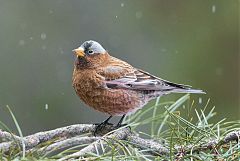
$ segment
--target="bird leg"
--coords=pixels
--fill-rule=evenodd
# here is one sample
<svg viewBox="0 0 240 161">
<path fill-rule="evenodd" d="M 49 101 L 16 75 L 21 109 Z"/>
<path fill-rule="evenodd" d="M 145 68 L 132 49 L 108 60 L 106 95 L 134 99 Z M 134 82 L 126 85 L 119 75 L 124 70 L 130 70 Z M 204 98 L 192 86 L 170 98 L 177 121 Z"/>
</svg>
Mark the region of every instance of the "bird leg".
<svg viewBox="0 0 240 161">
<path fill-rule="evenodd" d="M 124 119 L 126 115 L 123 115 L 120 119 L 117 125 L 116 124 L 116 128 L 118 128 L 122 126 L 125 126 L 127 124 L 122 124 L 123 120 Z"/>
<path fill-rule="evenodd" d="M 108 122 L 113 116 L 109 116 L 106 120 L 99 124 L 98 123 L 93 133 L 95 137 L 96 135 L 97 134 L 100 129 L 100 131 L 107 125 L 112 125 L 112 124 Z"/>
<path fill-rule="evenodd" d="M 113 116 L 110 115 L 106 120 L 101 123 L 102 124 L 109 124 L 109 122 L 108 122 Z"/>
</svg>

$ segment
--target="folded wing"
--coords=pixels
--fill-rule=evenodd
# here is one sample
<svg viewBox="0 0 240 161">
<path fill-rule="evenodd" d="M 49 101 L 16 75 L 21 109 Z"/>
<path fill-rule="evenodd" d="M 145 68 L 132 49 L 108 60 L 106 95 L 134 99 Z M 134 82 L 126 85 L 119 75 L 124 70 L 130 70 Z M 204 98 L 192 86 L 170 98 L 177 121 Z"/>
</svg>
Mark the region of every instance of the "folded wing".
<svg viewBox="0 0 240 161">
<path fill-rule="evenodd" d="M 103 68 L 99 74 L 105 77 L 105 82 L 107 87 L 110 88 L 115 88 L 113 89 L 121 88 L 134 90 L 147 91 L 160 91 L 168 93 L 173 93 L 171 92 L 180 93 L 204 93 L 202 90 L 194 89 L 187 85 L 173 83 L 162 79 L 142 70 L 134 68 L 131 66 L 127 64 L 123 64 L 119 64 L 111 65 L 105 68 Z"/>
</svg>

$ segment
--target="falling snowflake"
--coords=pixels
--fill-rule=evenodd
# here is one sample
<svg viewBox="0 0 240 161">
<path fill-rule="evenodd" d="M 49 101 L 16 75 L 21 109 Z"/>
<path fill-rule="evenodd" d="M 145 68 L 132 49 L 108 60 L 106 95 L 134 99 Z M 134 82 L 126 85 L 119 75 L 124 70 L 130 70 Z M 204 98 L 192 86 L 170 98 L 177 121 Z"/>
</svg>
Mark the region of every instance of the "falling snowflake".
<svg viewBox="0 0 240 161">
<path fill-rule="evenodd" d="M 202 104 L 202 98 L 200 96 L 198 100 L 199 104 Z"/>
<path fill-rule="evenodd" d="M 212 13 L 215 13 L 216 11 L 216 6 L 214 4 L 212 7 Z"/>
<path fill-rule="evenodd" d="M 19 40 L 19 44 L 20 46 L 24 46 L 25 45 L 25 41 L 23 40 Z"/>
<path fill-rule="evenodd" d="M 46 48 L 46 45 L 42 45 L 42 48 L 41 46 L 42 50 L 46 50 L 47 46 Z"/>
<path fill-rule="evenodd" d="M 141 19 L 143 15 L 142 12 L 138 11 L 137 13 L 136 11 L 136 17 L 137 19 Z"/>
<path fill-rule="evenodd" d="M 42 40 L 45 40 L 47 36 L 46 33 L 41 33 L 41 36 L 40 36 Z"/>
<path fill-rule="evenodd" d="M 48 110 L 49 107 L 48 104 L 45 104 L 45 110 Z"/>
<path fill-rule="evenodd" d="M 49 14 L 53 14 L 53 10 L 49 10 Z"/>
</svg>

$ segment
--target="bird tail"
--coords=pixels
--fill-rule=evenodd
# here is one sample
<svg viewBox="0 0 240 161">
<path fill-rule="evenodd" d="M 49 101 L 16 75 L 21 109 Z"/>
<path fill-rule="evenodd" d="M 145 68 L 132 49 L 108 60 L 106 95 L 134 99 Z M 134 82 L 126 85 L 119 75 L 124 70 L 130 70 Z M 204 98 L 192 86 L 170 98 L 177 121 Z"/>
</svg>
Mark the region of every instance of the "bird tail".
<svg viewBox="0 0 240 161">
<path fill-rule="evenodd" d="M 199 89 L 194 89 L 190 87 L 192 86 L 181 84 L 179 84 L 167 81 L 164 80 L 164 83 L 168 85 L 170 88 L 165 90 L 169 90 L 170 93 L 189 93 L 202 94 L 206 94 L 205 92 Z"/>
<path fill-rule="evenodd" d="M 188 93 L 203 94 L 207 94 L 205 92 L 199 89 L 184 88 L 175 88 L 177 89 L 173 89 L 172 88 L 171 93 Z"/>
</svg>

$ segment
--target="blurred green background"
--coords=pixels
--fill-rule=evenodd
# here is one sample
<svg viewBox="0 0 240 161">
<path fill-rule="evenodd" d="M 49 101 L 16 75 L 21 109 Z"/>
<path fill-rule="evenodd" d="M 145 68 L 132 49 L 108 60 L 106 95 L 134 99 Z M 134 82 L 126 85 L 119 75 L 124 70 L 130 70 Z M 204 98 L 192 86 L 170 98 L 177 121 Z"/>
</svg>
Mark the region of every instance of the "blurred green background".
<svg viewBox="0 0 240 161">
<path fill-rule="evenodd" d="M 5 107 L 9 105 L 17 118 L 24 134 L 26 134 L 76 123 L 94 123 L 102 121 L 107 116 L 85 106 L 76 95 L 71 85 L 71 81 L 74 57 L 71 50 L 79 46 L 86 40 L 95 40 L 99 42 L 114 56 L 126 60 L 133 65 L 166 79 L 174 82 L 188 84 L 206 91 L 207 95 L 191 95 L 197 104 L 205 104 L 210 97 L 210 107 L 216 106 L 217 115 L 216 119 L 226 118 L 230 120 L 240 119 L 240 87 L 239 80 L 240 76 L 239 67 L 240 58 L 239 53 L 239 0 L 233 0 L 149 0 L 64 0 L 20 0 L 0 0 L 0 112 L 0 120 L 14 130 L 14 124 Z M 175 102 L 182 94 L 172 94 L 164 97 L 161 101 L 170 100 Z"/>
</svg>

